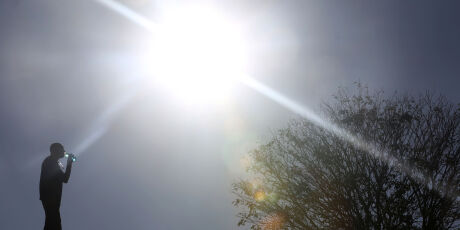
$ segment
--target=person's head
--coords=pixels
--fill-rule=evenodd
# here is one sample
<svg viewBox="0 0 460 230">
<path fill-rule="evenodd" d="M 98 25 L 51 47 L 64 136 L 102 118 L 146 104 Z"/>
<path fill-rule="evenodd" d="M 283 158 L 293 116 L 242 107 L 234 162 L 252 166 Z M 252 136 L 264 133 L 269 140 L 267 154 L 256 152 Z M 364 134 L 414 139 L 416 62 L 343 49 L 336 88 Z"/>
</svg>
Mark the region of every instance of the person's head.
<svg viewBox="0 0 460 230">
<path fill-rule="evenodd" d="M 64 149 L 63 145 L 59 143 L 52 143 L 50 147 L 50 154 L 51 156 L 56 158 L 60 158 L 64 157 L 65 150 Z"/>
</svg>

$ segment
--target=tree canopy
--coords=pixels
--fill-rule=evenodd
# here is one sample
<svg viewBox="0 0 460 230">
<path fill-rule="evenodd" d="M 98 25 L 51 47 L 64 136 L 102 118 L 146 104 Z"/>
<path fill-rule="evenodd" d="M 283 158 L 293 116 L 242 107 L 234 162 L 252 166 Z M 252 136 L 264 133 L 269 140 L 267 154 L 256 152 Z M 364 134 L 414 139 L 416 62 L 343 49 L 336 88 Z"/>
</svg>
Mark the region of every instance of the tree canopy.
<svg viewBox="0 0 460 230">
<path fill-rule="evenodd" d="M 460 104 L 453 104 L 444 97 L 428 93 L 418 96 L 395 94 L 387 98 L 382 92 L 370 93 L 367 88 L 359 84 L 353 93 L 345 89 L 340 89 L 331 102 L 323 105 L 321 115 L 327 123 L 348 133 L 337 132 L 332 128 L 301 118 L 292 120 L 287 127 L 274 132 L 269 140 L 249 153 L 251 163 L 248 169 L 248 178 L 233 183 L 233 192 L 237 197 L 232 203 L 240 209 L 238 226 L 247 225 L 255 229 L 460 229 Z"/>
</svg>

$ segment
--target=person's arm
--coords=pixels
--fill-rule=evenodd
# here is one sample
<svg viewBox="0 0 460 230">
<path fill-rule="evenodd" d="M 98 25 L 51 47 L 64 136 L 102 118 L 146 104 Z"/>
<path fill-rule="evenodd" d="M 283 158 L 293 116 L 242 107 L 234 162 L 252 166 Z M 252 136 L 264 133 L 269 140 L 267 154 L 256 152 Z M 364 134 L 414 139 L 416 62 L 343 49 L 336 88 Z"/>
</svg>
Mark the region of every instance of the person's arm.
<svg viewBox="0 0 460 230">
<path fill-rule="evenodd" d="M 67 183 L 70 177 L 72 166 L 73 162 L 72 157 L 68 157 L 67 162 L 67 164 L 66 169 L 64 174 L 64 178 L 63 182 L 66 183 Z"/>
</svg>

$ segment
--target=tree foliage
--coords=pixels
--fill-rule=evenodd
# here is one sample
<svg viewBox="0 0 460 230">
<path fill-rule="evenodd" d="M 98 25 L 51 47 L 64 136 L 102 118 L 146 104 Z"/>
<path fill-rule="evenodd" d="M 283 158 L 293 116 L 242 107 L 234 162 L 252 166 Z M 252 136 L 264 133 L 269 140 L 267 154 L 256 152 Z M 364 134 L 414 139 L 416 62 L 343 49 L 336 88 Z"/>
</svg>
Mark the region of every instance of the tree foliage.
<svg viewBox="0 0 460 230">
<path fill-rule="evenodd" d="M 460 105 L 454 105 L 442 96 L 434 96 L 429 93 L 417 97 L 396 94 L 390 97 L 384 97 L 383 92 L 369 93 L 367 88 L 358 84 L 355 94 L 341 88 L 332 102 L 323 106 L 322 117 L 328 122 L 355 135 L 356 140 L 378 146 L 372 151 L 329 129 L 302 118 L 291 121 L 287 127 L 275 132 L 267 143 L 259 146 L 249 153 L 251 163 L 248 169 L 250 177 L 233 183 L 233 191 L 237 198 L 232 203 L 240 209 L 238 226 L 247 225 L 254 229 L 460 229 Z"/>
</svg>

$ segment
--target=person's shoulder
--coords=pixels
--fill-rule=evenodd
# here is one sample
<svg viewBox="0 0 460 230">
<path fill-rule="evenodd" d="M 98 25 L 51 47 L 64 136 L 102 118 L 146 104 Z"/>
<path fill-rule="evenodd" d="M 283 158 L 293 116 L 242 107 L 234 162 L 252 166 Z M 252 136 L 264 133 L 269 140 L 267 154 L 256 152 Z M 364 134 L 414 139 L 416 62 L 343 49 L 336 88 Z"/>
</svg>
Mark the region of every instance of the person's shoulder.
<svg viewBox="0 0 460 230">
<path fill-rule="evenodd" d="M 44 165 L 52 163 L 52 161 L 51 156 L 46 157 L 43 161 L 42 164 L 43 165 Z"/>
</svg>

